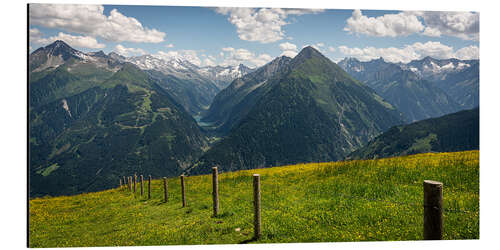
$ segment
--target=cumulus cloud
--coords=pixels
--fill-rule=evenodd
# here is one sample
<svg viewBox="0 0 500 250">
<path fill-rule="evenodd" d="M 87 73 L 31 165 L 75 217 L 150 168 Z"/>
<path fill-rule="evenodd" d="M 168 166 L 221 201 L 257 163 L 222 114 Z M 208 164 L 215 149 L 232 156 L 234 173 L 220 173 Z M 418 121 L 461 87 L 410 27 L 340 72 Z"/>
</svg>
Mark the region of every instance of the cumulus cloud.
<svg viewBox="0 0 500 250">
<path fill-rule="evenodd" d="M 279 55 L 282 56 L 286 56 L 292 58 L 293 58 L 299 53 L 296 51 L 284 51 Z"/>
<path fill-rule="evenodd" d="M 109 16 L 104 15 L 104 7 L 101 5 L 86 5 L 64 4 L 30 4 L 29 13 L 30 25 L 38 25 L 50 28 L 55 28 L 94 37 L 100 37 L 108 41 L 119 42 L 130 41 L 128 42 L 158 43 L 164 41 L 165 33 L 157 30 L 144 27 L 138 20 L 132 17 L 127 17 L 115 9 L 111 10 Z"/>
<path fill-rule="evenodd" d="M 330 46 L 329 48 L 328 46 L 328 50 L 331 52 L 335 52 L 336 51 L 335 47 Z"/>
<path fill-rule="evenodd" d="M 471 45 L 472 46 L 465 47 L 458 50 L 455 53 L 456 58 L 464 60 L 479 59 L 479 47 Z"/>
<path fill-rule="evenodd" d="M 295 50 L 297 50 L 297 46 L 294 44 L 287 42 L 283 43 L 282 42 L 279 46 L 280 50 L 284 51 L 289 50 L 297 51 Z"/>
<path fill-rule="evenodd" d="M 373 36 L 387 36 L 391 37 L 402 36 L 406 36 L 424 30 L 424 26 L 415 15 L 407 15 L 406 13 L 388 14 L 377 17 L 370 17 L 364 16 L 360 10 L 354 10 L 351 17 L 346 20 L 347 24 L 344 30 L 353 33 L 358 33 Z"/>
<path fill-rule="evenodd" d="M 139 55 L 143 55 L 147 52 L 140 48 L 127 48 L 121 45 L 122 44 L 117 44 L 119 45 L 116 45 L 114 50 L 119 54 L 125 56 Z"/>
<path fill-rule="evenodd" d="M 280 56 L 285 56 L 293 58 L 294 57 L 298 54 L 297 50 L 297 46 L 294 44 L 287 42 L 279 44 L 279 47 L 282 52 Z"/>
<path fill-rule="evenodd" d="M 258 55 L 246 49 L 242 48 L 236 49 L 231 47 L 227 47 L 222 49 L 225 56 L 221 64 L 222 66 L 229 65 L 238 65 L 242 63 L 248 66 L 254 67 L 254 66 L 258 67 L 263 65 L 267 63 L 273 59 L 270 55 L 264 53 Z"/>
<path fill-rule="evenodd" d="M 446 35 L 458 37 L 465 40 L 479 40 L 479 13 L 467 12 L 449 12 L 427 11 L 421 12 L 409 12 L 407 13 L 422 17 L 427 27 L 424 32 L 424 35 L 437 36 Z"/>
<path fill-rule="evenodd" d="M 423 43 L 417 42 L 412 45 L 408 46 L 410 48 L 416 52 L 416 54 L 424 55 L 426 56 L 430 56 L 434 58 L 447 58 L 454 57 L 453 47 L 448 46 L 440 43 L 441 42 L 434 42 L 428 41 L 430 42 Z"/>
<path fill-rule="evenodd" d="M 95 38 L 88 36 L 76 36 L 59 32 L 57 36 L 43 37 L 42 31 L 41 33 L 37 28 L 33 28 L 29 30 L 29 42 L 33 44 L 41 45 L 43 46 L 52 43 L 57 40 L 61 40 L 73 47 L 82 48 L 100 49 L 105 47 L 105 45 L 98 42 Z"/>
<path fill-rule="evenodd" d="M 343 54 L 350 57 L 355 57 L 362 61 L 368 61 L 382 57 L 386 61 L 396 63 L 400 62 L 407 63 L 413 60 L 417 60 L 429 56 L 439 59 L 451 58 L 466 59 L 479 59 L 479 48 L 476 46 L 465 47 L 455 51 L 453 47 L 442 44 L 439 42 L 429 42 L 423 43 L 417 42 L 413 44 L 404 46 L 403 48 L 397 48 L 393 47 L 383 48 L 368 47 L 362 48 L 352 48 L 345 46 L 339 46 L 338 49 Z"/>
<path fill-rule="evenodd" d="M 259 67 L 264 65 L 271 61 L 273 59 L 270 55 L 263 53 L 265 54 L 261 54 L 255 58 L 250 60 L 251 63 L 255 66 Z"/>
<path fill-rule="evenodd" d="M 174 46 L 174 45 L 170 43 L 170 44 L 165 45 L 165 47 L 169 48 L 173 48 Z"/>
<path fill-rule="evenodd" d="M 442 35 L 454 36 L 466 40 L 479 40 L 479 13 L 470 12 L 422 11 L 407 11 L 394 14 L 386 14 L 382 16 L 374 17 L 367 17 L 359 10 L 354 10 L 351 17 L 347 18 L 347 24 L 343 29 L 351 33 L 362 34 L 373 36 L 386 37 L 407 36 L 413 34 L 419 34 L 434 37 L 439 37 Z"/>
<path fill-rule="evenodd" d="M 228 15 L 229 22 L 236 26 L 238 35 L 240 39 L 248 41 L 255 41 L 263 43 L 269 43 L 281 40 L 285 37 L 285 33 L 281 28 L 289 23 L 286 20 L 289 15 L 301 15 L 321 12 L 323 10 L 297 9 L 263 8 L 259 9 L 247 8 L 237 8 L 221 7 L 215 9 L 216 12 L 223 15 Z"/>
</svg>

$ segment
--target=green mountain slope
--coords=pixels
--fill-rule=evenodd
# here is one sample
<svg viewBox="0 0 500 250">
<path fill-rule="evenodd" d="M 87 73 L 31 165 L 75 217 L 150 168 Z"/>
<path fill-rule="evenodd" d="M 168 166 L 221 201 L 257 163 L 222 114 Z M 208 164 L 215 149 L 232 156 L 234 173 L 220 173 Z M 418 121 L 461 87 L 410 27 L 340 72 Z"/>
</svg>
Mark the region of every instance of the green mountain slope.
<svg viewBox="0 0 500 250">
<path fill-rule="evenodd" d="M 159 83 L 157 84 L 162 87 L 176 100 L 176 102 L 182 105 L 186 111 L 192 115 L 198 115 L 207 110 L 211 102 L 219 90 L 215 83 L 206 79 L 190 74 L 191 77 L 182 79 L 173 75 L 166 75 L 163 73 L 151 70 L 147 72 Z"/>
<path fill-rule="evenodd" d="M 259 68 L 255 71 L 233 81 L 228 87 L 224 89 L 216 95 L 208 110 L 203 116 L 202 121 L 213 125 L 214 130 L 222 134 L 226 134 L 246 116 L 251 109 L 255 104 L 262 94 L 266 92 L 269 88 L 265 86 L 273 85 L 273 80 L 277 78 L 276 76 L 286 71 L 286 66 L 292 60 L 289 57 L 283 56 L 277 58 L 265 65 Z"/>
<path fill-rule="evenodd" d="M 407 125 L 394 127 L 376 138 L 363 147 L 350 154 L 348 158 L 357 159 L 367 159 L 405 155 L 429 152 L 447 152 L 468 150 L 479 149 L 479 108 L 462 111 L 437 118 L 433 118 L 417 122 Z"/>
<path fill-rule="evenodd" d="M 140 170 L 159 175 L 178 175 L 198 157 L 206 145 L 206 139 L 199 129 L 194 119 L 162 88 L 143 71 L 130 63 L 120 64 L 120 69 L 107 78 L 99 74 L 105 70 L 90 72 L 83 69 L 103 69 L 89 58 L 87 62 L 77 61 L 67 61 L 53 69 L 48 68 L 39 72 L 45 75 L 30 83 L 29 142 L 30 159 L 29 157 L 30 191 L 31 196 L 72 194 L 106 189 L 113 185 L 111 181 L 133 169 Z M 87 72 L 84 77 L 81 72 Z"/>
<path fill-rule="evenodd" d="M 352 151 L 392 126 L 403 122 L 400 113 L 368 87 L 351 78 L 345 71 L 311 47 L 306 47 L 287 65 L 285 70 L 267 80 L 266 84 L 259 87 L 253 92 L 261 94 L 253 98 L 257 99 L 246 116 L 230 131 L 229 135 L 216 144 L 201 157 L 198 163 L 188 171 L 195 174 L 208 172 L 213 165 L 220 165 L 223 170 L 248 169 L 301 162 L 339 160 Z"/>
</svg>

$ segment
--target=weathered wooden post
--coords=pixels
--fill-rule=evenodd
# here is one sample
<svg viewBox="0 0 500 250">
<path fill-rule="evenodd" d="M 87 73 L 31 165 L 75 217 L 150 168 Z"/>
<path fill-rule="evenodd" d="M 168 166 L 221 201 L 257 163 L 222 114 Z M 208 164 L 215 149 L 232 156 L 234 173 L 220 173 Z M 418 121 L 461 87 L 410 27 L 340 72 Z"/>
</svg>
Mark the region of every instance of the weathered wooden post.
<svg viewBox="0 0 500 250">
<path fill-rule="evenodd" d="M 183 173 L 180 177 L 181 184 L 182 200 L 183 207 L 186 207 L 186 203 L 185 190 L 185 177 Z"/>
<path fill-rule="evenodd" d="M 123 185 L 126 186 L 124 185 L 128 185 L 127 184 L 125 176 L 122 176 L 123 180 Z M 124 188 L 125 188 L 126 187 L 124 187 Z"/>
<path fill-rule="evenodd" d="M 424 240 L 441 240 L 443 231 L 443 210 L 442 206 L 443 202 L 443 194 L 442 192 L 443 184 L 440 182 L 429 180 L 424 180 Z"/>
<path fill-rule="evenodd" d="M 168 193 L 167 178 L 165 177 L 163 177 L 164 194 L 164 201 L 167 202 L 168 202 Z"/>
<path fill-rule="evenodd" d="M 213 175 L 213 214 L 215 218 L 218 214 L 219 210 L 219 202 L 218 183 L 218 174 L 217 167 L 213 167 L 212 169 Z"/>
<path fill-rule="evenodd" d="M 253 176 L 254 206 L 254 239 L 260 239 L 262 234 L 261 229 L 261 202 L 260 181 L 260 175 L 258 174 L 254 174 Z"/>
<path fill-rule="evenodd" d="M 149 175 L 148 178 L 148 199 L 151 199 L 151 175 Z"/>
<path fill-rule="evenodd" d="M 144 180 L 143 175 L 140 175 L 140 181 L 141 191 L 141 195 L 142 197 L 144 193 L 143 188 L 143 182 Z"/>
<path fill-rule="evenodd" d="M 131 180 L 132 179 L 130 175 L 128 178 L 128 188 L 130 192 L 132 191 Z"/>
<path fill-rule="evenodd" d="M 137 176 L 135 172 L 134 175 L 133 188 L 133 192 L 136 193 L 136 190 Z"/>
<path fill-rule="evenodd" d="M 119 188 L 123 187 L 122 186 L 122 179 L 120 176 L 119 181 Z"/>
</svg>

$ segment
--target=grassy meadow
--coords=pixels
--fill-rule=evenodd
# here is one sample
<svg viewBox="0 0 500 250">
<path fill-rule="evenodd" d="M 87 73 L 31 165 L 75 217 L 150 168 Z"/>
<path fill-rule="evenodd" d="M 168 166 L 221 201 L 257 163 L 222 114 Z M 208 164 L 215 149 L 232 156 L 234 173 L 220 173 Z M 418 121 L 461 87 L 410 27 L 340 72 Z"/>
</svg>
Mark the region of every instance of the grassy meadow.
<svg viewBox="0 0 500 250">
<path fill-rule="evenodd" d="M 163 199 L 163 182 L 160 176 L 153 176 L 151 201 L 147 199 L 147 182 L 144 183 L 145 195 L 141 197 L 139 184 L 135 195 L 124 187 L 93 193 L 71 196 L 36 198 L 30 200 L 29 247 L 64 247 L 154 245 L 213 244 L 297 242 L 320 242 L 418 240 L 423 240 L 423 180 L 429 179 L 443 182 L 444 212 L 444 239 L 479 239 L 479 150 L 453 153 L 432 153 L 373 160 L 301 164 L 289 166 L 224 173 L 219 173 L 220 216 L 212 217 L 212 186 L 211 175 L 186 177 L 187 208 L 182 206 L 179 178 L 168 178 L 169 200 L 166 204 Z M 253 208 L 252 177 L 254 173 L 261 174 L 262 239 L 253 241 Z"/>
</svg>

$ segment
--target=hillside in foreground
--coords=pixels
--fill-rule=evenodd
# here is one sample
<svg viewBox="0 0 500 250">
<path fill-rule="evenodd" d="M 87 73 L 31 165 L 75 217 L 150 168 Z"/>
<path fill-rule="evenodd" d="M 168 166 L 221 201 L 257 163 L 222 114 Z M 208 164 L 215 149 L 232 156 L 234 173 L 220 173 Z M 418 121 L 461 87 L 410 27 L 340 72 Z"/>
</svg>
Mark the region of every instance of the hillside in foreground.
<svg viewBox="0 0 500 250">
<path fill-rule="evenodd" d="M 145 245 L 214 244 L 292 242 L 331 242 L 354 241 L 423 240 L 423 193 L 422 182 L 427 179 L 444 182 L 444 239 L 479 239 L 479 150 L 450 153 L 431 153 L 385 159 L 303 164 L 280 167 L 223 173 L 219 174 L 220 216 L 212 218 L 211 176 L 189 176 L 186 181 L 187 207 L 182 209 L 179 178 L 169 178 L 169 201 L 164 203 L 162 183 L 157 175 L 152 183 L 152 199 L 148 200 L 138 192 L 134 195 L 125 189 L 117 188 L 105 191 L 71 196 L 37 198 L 29 200 L 30 210 L 30 247 L 67 247 Z M 252 176 L 255 172 L 261 174 L 262 206 L 262 240 L 250 241 L 253 236 Z"/>
<path fill-rule="evenodd" d="M 431 118 L 406 125 L 396 126 L 378 136 L 363 147 L 351 153 L 347 158 L 350 159 L 367 159 L 382 158 L 432 152 L 453 152 L 479 149 L 479 108 L 469 109 L 435 118 Z"/>
</svg>

